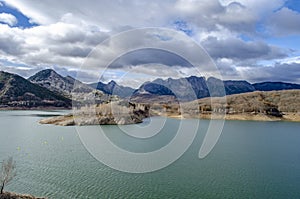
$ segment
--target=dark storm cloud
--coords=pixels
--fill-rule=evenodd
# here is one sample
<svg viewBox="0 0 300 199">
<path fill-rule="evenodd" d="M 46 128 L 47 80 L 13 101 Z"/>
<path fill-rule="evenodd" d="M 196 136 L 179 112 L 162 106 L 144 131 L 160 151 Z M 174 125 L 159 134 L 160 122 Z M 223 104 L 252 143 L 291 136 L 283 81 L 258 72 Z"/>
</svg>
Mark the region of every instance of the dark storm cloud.
<svg viewBox="0 0 300 199">
<path fill-rule="evenodd" d="M 288 55 L 284 51 L 277 47 L 272 46 L 260 41 L 250 42 L 246 42 L 240 39 L 236 38 L 222 39 L 218 39 L 214 37 L 210 37 L 202 43 L 204 47 L 213 58 L 227 58 L 237 60 L 242 60 L 244 61 L 248 59 L 265 59 L 267 60 L 272 59 L 276 59 L 285 57 Z"/>
<path fill-rule="evenodd" d="M 53 52 L 54 54 L 63 56 L 72 57 L 79 57 L 83 58 L 87 56 L 91 52 L 92 48 L 87 48 L 75 46 L 69 45 L 67 45 L 62 48 L 57 46 L 50 48 L 49 47 L 49 51 Z"/>
<path fill-rule="evenodd" d="M 251 70 L 247 71 L 245 75 L 246 75 L 249 80 L 253 82 L 272 81 L 279 81 L 296 83 L 300 83 L 300 64 L 298 63 L 288 63 L 290 64 L 285 63 L 281 64 L 282 63 L 277 63 L 273 66 L 267 66 L 254 68 Z"/>
<path fill-rule="evenodd" d="M 149 64 L 160 64 L 168 66 L 177 66 L 188 67 L 192 67 L 192 65 L 187 61 L 183 58 L 178 55 L 175 54 L 164 50 L 154 49 L 141 49 L 143 50 L 138 50 L 130 52 L 116 59 L 109 67 L 112 68 L 121 68 L 127 66 L 135 66 Z"/>
</svg>

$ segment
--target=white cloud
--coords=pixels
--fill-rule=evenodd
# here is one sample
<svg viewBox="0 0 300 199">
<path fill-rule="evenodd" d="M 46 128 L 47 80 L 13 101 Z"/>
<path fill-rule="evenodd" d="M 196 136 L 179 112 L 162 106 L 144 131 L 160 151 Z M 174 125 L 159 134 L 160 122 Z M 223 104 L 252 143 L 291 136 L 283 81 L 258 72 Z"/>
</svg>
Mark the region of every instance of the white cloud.
<svg viewBox="0 0 300 199">
<path fill-rule="evenodd" d="M 11 26 L 13 26 L 17 24 L 18 22 L 18 21 L 14 15 L 7 13 L 0 13 L 0 22 L 5 23 Z"/>
<path fill-rule="evenodd" d="M 71 24 L 60 22 L 43 26 L 37 26 L 25 29 L 17 28 L 11 28 L 4 24 L 0 24 L 0 59 L 7 59 L 11 57 L 33 67 L 42 65 L 47 66 L 55 65 L 79 67 L 87 55 L 95 45 L 106 39 L 108 34 L 98 31 L 91 30 L 89 26 L 85 24 Z"/>
<path fill-rule="evenodd" d="M 171 26 L 175 20 L 182 20 L 195 25 L 200 29 L 214 31 L 218 25 L 223 26 L 232 31 L 247 32 L 255 33 L 255 25 L 263 16 L 268 15 L 284 4 L 285 0 L 273 0 L 271 4 L 268 0 L 261 0 L 257 1 L 245 0 L 226 1 L 225 3 L 219 0 L 179 0 L 173 1 L 169 0 L 165 1 L 156 0 L 148 1 L 128 1 L 92 0 L 82 3 L 82 1 L 74 0 L 71 2 L 68 0 L 60 0 L 59 2 L 52 0 L 45 0 L 37 2 L 33 0 L 26 0 L 22 1 L 16 0 L 5 0 L 6 3 L 16 8 L 26 15 L 34 22 L 45 25 L 55 23 L 65 18 L 69 14 L 68 20 L 78 21 L 82 20 L 90 24 L 96 25 L 105 30 L 115 30 L 123 26 L 140 27 L 162 27 Z"/>
<path fill-rule="evenodd" d="M 300 33 L 300 13 L 297 12 L 289 9 L 287 8 L 282 8 L 282 9 L 278 11 L 271 16 L 269 20 L 270 32 L 274 33 L 281 36 L 288 35 L 299 35 Z"/>
<path fill-rule="evenodd" d="M 38 2 L 31 0 L 20 1 L 16 0 L 5 0 L 6 3 L 16 8 L 30 18 L 33 22 L 44 25 L 54 23 L 58 21 L 67 13 L 72 13 L 74 20 L 83 20 L 91 24 L 97 25 L 105 29 L 111 30 L 116 27 L 129 25 L 132 26 L 156 26 L 160 25 L 168 20 L 170 12 L 172 12 L 172 4 L 169 0 L 168 4 L 158 0 L 152 1 L 117 1 L 103 0 L 99 2 L 98 0 L 91 0 L 87 2 L 83 2 L 78 0 L 71 1 L 67 0 L 60 0 L 59 2 L 51 0 L 46 0 Z M 132 17 L 137 16 L 139 17 Z"/>
<path fill-rule="evenodd" d="M 93 0 L 84 2 L 77 0 L 72 1 L 66 0 L 55 1 L 51 0 L 36 1 L 32 0 L 4 0 L 6 4 L 15 8 L 39 25 L 24 29 L 16 27 L 12 28 L 4 24 L 0 24 L 0 59 L 23 64 L 33 68 L 50 67 L 64 67 L 68 70 L 77 70 L 83 62 L 86 55 L 98 44 L 110 36 L 132 28 L 155 27 L 166 27 L 175 28 L 175 21 L 186 23 L 188 28 L 192 32 L 191 36 L 195 41 L 204 45 L 212 56 L 219 67 L 223 75 L 229 78 L 238 78 L 242 70 L 239 66 L 249 66 L 265 60 L 274 60 L 287 56 L 287 52 L 279 47 L 271 45 L 264 41 L 265 32 L 261 35 L 257 30 L 257 25 L 261 23 L 270 34 L 282 35 L 288 33 L 299 33 L 299 13 L 284 8 L 275 13 L 273 11 L 278 9 L 284 5 L 285 0 L 273 0 L 271 4 L 269 0 L 178 0 L 174 1 L 170 0 L 162 1 L 158 0 L 148 1 L 127 1 Z M 142 46 L 148 46 L 154 43 L 162 48 L 167 42 L 159 40 L 156 41 L 145 36 L 142 40 L 137 38 L 135 34 L 125 39 L 103 45 L 101 49 L 105 52 L 105 56 L 95 60 L 91 59 L 91 66 L 100 67 L 114 56 L 125 49 L 138 43 Z M 123 65 L 115 68 L 127 70 L 134 66 L 135 73 L 144 74 L 151 78 L 158 75 L 166 77 L 170 75 L 176 77 L 195 73 L 192 68 L 176 66 L 171 71 L 167 63 L 149 63 L 150 65 L 143 63 L 132 65 L 129 59 Z M 183 52 L 189 49 L 190 59 L 195 60 L 200 56 L 190 48 L 186 48 L 186 43 L 170 36 L 169 37 L 177 42 L 169 42 L 169 46 Z M 245 42 L 240 35 L 245 35 L 251 39 Z M 18 22 L 4 22 L 10 25 Z M 279 66 L 273 69 L 279 71 Z M 17 69 L 21 71 L 22 67 Z"/>
<path fill-rule="evenodd" d="M 291 57 L 279 60 L 277 60 L 277 63 L 284 64 L 292 64 L 297 63 L 295 64 L 300 64 L 300 56 L 295 56 L 297 57 Z"/>
</svg>

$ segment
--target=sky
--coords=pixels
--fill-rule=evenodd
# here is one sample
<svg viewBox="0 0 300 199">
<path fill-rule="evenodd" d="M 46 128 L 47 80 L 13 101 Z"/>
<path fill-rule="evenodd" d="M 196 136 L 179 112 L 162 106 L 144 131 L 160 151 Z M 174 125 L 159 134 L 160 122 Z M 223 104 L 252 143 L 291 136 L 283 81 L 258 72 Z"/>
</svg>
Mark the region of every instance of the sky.
<svg viewBox="0 0 300 199">
<path fill-rule="evenodd" d="M 136 87 L 146 81 L 150 81 L 158 78 L 178 78 L 191 75 L 204 76 L 211 75 L 209 67 L 200 67 L 208 63 L 204 61 L 191 63 L 179 54 L 175 52 L 189 53 L 189 58 L 193 60 L 208 59 L 202 57 L 189 47 L 192 40 L 203 49 L 215 64 L 222 78 L 236 80 L 244 79 L 250 82 L 277 81 L 300 83 L 300 0 L 168 0 L 162 1 L 158 0 L 146 1 L 130 0 L 126 1 L 94 0 L 85 1 L 73 0 L 45 0 L 41 1 L 29 0 L 0 0 L 0 70 L 18 74 L 27 78 L 42 69 L 51 68 L 63 75 L 71 75 L 75 77 L 80 72 L 79 79 L 85 82 L 93 82 L 99 80 L 106 82 L 112 79 L 121 84 Z M 132 30 L 149 27 L 161 28 L 171 30 L 168 34 L 157 33 L 154 38 L 153 34 L 143 34 L 127 36 L 115 41 L 115 35 L 126 34 Z M 106 50 L 95 62 L 88 62 L 90 67 L 85 67 L 87 58 L 95 49 Z M 145 49 L 141 49 L 124 53 L 126 49 L 130 49 L 135 45 L 145 46 Z M 159 49 L 167 44 L 173 51 L 169 52 Z M 107 60 L 113 60 L 107 69 Z M 158 49 L 148 48 L 155 45 Z M 110 59 L 113 54 L 116 59 Z M 195 70 L 198 66 L 201 72 Z M 177 36 L 184 33 L 184 37 Z"/>
</svg>

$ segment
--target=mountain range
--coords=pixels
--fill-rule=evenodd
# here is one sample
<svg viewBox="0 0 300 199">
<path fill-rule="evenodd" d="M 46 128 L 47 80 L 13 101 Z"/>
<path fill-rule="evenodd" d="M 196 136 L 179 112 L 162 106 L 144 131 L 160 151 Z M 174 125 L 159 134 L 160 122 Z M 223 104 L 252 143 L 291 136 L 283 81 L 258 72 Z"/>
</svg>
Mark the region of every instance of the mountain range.
<svg viewBox="0 0 300 199">
<path fill-rule="evenodd" d="M 157 79 L 151 82 L 145 82 L 137 89 L 119 85 L 113 80 L 106 84 L 102 82 L 91 84 L 85 84 L 77 80 L 70 76 L 63 77 L 55 71 L 51 69 L 47 69 L 41 71 L 26 79 L 18 75 L 0 71 L 0 107 L 28 108 L 45 107 L 70 108 L 72 100 L 72 94 L 76 93 L 84 99 L 92 95 L 97 95 L 99 101 L 110 101 L 112 95 L 127 99 L 132 101 L 147 102 L 159 101 L 162 103 L 175 100 L 180 101 L 189 101 L 209 97 L 213 97 L 259 91 L 272 91 L 281 90 L 300 89 L 300 85 L 281 82 L 265 82 L 252 84 L 246 81 L 237 81 L 229 80 L 225 81 L 212 77 L 208 78 L 192 76 L 184 78 L 176 79 L 171 78 L 165 79 Z M 76 84 L 76 90 L 73 89 Z"/>
<path fill-rule="evenodd" d="M 222 80 L 213 77 L 209 77 L 206 81 L 206 77 L 201 77 L 192 76 L 184 78 L 176 79 L 169 78 L 165 80 L 161 79 L 157 79 L 151 82 L 146 82 L 139 87 L 130 98 L 134 101 L 150 101 L 155 98 L 159 96 L 173 96 L 176 100 L 181 101 L 190 101 L 203 98 L 210 97 L 219 97 L 229 95 L 245 93 L 257 91 L 272 91 L 283 90 L 300 89 L 300 84 L 295 84 L 280 82 L 266 82 L 251 84 L 244 80 L 235 81 L 231 80 L 222 81 Z"/>
</svg>

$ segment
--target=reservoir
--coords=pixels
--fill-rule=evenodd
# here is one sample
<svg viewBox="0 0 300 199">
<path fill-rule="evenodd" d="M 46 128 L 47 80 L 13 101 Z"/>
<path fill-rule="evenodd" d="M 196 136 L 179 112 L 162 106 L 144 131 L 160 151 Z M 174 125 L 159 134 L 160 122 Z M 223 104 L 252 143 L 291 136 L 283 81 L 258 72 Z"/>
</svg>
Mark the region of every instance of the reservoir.
<svg viewBox="0 0 300 199">
<path fill-rule="evenodd" d="M 95 159 L 84 146 L 74 126 L 66 127 L 38 124 L 39 120 L 46 116 L 63 114 L 67 111 L 0 111 L 0 140 L 0 161 L 10 156 L 16 161 L 17 175 L 4 190 L 22 193 L 26 193 L 38 196 L 45 196 L 49 198 L 300 198 L 300 123 L 290 122 L 226 121 L 221 136 L 212 151 L 203 159 L 198 159 L 198 154 L 210 121 L 204 120 L 188 119 L 190 123 L 199 122 L 196 136 L 188 150 L 176 161 L 163 169 L 148 173 L 137 174 L 122 172 L 111 168 Z M 125 150 L 138 153 L 143 153 L 159 149 L 167 144 L 173 139 L 181 120 L 156 117 L 150 120 L 158 122 L 165 120 L 161 132 L 149 139 L 145 138 L 134 139 L 128 135 L 123 133 L 122 129 L 132 130 L 137 129 L 151 121 L 147 121 L 143 124 L 126 126 L 121 129 L 117 126 L 103 126 L 107 136 L 111 141 Z M 92 132 L 99 126 L 81 126 L 81 132 Z"/>
</svg>

